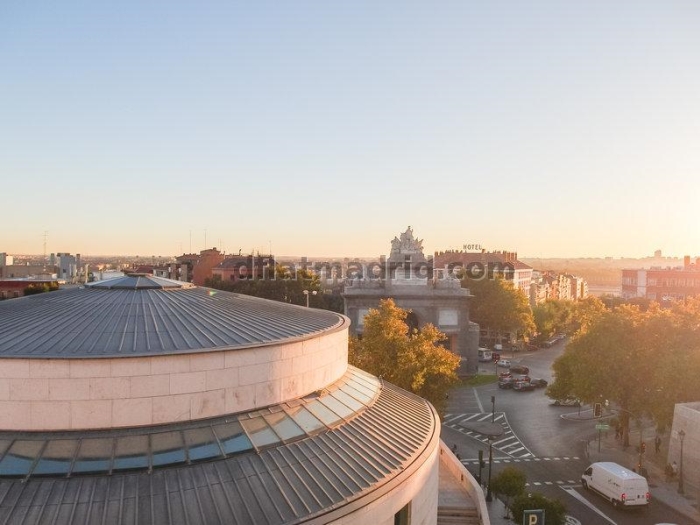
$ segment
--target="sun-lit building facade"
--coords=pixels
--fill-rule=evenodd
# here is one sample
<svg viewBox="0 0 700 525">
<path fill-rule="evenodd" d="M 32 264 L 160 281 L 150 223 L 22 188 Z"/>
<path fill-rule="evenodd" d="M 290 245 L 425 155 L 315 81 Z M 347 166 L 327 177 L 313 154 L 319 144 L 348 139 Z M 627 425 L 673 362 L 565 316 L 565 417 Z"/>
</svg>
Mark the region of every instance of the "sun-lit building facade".
<svg viewBox="0 0 700 525">
<path fill-rule="evenodd" d="M 436 524 L 440 465 L 450 454 L 440 442 L 440 421 L 430 403 L 351 366 L 347 362 L 348 319 L 343 315 L 198 287 L 191 284 L 143 275 L 129 276 L 0 303 L 0 314 L 6 322 L 0 328 L 0 492 L 0 513 L 9 523 L 177 523 L 276 524 L 281 523 Z M 472 523 L 488 523 L 488 516 L 480 516 Z"/>
</svg>

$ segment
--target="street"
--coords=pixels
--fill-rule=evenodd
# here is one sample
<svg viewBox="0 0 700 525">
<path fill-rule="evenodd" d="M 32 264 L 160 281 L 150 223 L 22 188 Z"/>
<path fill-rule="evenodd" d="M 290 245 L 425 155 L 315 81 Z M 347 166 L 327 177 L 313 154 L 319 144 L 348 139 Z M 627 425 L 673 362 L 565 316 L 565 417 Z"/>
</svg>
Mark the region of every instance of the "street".
<svg viewBox="0 0 700 525">
<path fill-rule="evenodd" d="M 586 491 L 580 484 L 580 475 L 591 462 L 586 453 L 597 446 L 595 424 L 590 407 L 553 406 L 542 389 L 520 392 L 509 389 L 501 389 L 495 383 L 478 387 L 461 387 L 451 392 L 448 404 L 448 411 L 443 419 L 442 439 L 449 446 L 456 445 L 456 451 L 462 462 L 477 479 L 479 474 L 478 453 L 482 450 L 486 466 L 482 471 L 482 483 L 486 488 L 488 477 L 489 441 L 487 436 L 479 432 L 485 422 L 501 425 L 502 433 L 492 439 L 493 475 L 509 464 L 520 469 L 527 475 L 527 492 L 541 492 L 548 497 L 561 500 L 566 506 L 571 525 L 582 524 L 654 525 L 661 522 L 688 525 L 696 523 L 664 504 L 653 499 L 654 485 L 651 481 L 652 504 L 644 510 L 618 510 L 600 496 Z M 551 363 L 563 350 L 565 342 L 561 341 L 549 349 L 515 355 L 512 361 L 530 367 L 530 377 L 544 378 L 551 383 Z M 493 374 L 494 366 L 486 362 L 483 367 Z M 567 414 L 577 417 L 567 419 Z"/>
</svg>

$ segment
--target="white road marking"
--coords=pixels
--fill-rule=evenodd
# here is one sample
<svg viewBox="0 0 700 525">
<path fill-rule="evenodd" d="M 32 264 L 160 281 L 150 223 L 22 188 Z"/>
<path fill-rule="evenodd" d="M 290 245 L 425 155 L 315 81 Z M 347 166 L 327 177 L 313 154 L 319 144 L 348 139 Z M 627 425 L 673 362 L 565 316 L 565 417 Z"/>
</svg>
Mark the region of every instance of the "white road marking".
<svg viewBox="0 0 700 525">
<path fill-rule="evenodd" d="M 476 388 L 473 388 L 474 398 L 475 396 L 479 409 L 480 412 L 484 412 L 484 409 L 480 400 L 479 396 L 478 396 Z"/>
<path fill-rule="evenodd" d="M 618 525 L 614 521 L 592 504 L 585 498 L 578 493 L 575 489 L 571 488 L 567 488 L 561 487 L 563 490 L 579 501 L 613 525 Z"/>
</svg>

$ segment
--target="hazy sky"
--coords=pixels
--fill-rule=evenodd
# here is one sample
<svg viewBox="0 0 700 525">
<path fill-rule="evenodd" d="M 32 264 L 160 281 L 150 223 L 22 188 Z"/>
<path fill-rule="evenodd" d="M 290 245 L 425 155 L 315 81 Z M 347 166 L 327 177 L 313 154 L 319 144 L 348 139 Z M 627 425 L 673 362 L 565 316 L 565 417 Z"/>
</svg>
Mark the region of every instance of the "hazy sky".
<svg viewBox="0 0 700 525">
<path fill-rule="evenodd" d="M 373 256 L 388 253 L 391 239 L 411 225 L 428 252 L 477 242 L 487 249 L 517 250 L 521 256 L 644 256 L 659 248 L 667 255 L 700 255 L 700 2 L 657 1 L 367 2 L 317 2 L 39 1 L 0 1 L 0 252 L 42 254 L 45 237 L 47 251 L 89 254 L 174 255 L 216 246 L 230 252 L 270 249 L 276 254 Z"/>
</svg>

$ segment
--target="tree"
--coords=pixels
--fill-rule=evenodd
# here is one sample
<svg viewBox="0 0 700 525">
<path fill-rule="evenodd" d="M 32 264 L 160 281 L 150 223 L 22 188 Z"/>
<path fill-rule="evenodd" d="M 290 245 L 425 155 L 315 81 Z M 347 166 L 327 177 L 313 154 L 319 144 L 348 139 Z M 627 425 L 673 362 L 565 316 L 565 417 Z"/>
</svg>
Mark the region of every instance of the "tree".
<svg viewBox="0 0 700 525">
<path fill-rule="evenodd" d="M 581 331 L 571 339 L 564 352 L 553 364 L 555 381 L 546 391 L 547 395 L 556 399 L 571 395 L 589 403 L 608 401 L 617 408 L 625 445 L 629 445 L 630 419 L 640 422 L 645 417 L 651 417 L 659 427 L 665 427 L 672 419 L 674 404 L 700 398 L 700 327 L 700 299 L 676 304 L 672 309 L 662 309 L 654 302 L 645 312 L 634 306 L 622 305 L 595 318 L 586 331 Z"/>
<path fill-rule="evenodd" d="M 318 276 L 307 270 L 299 270 L 294 276 L 284 267 L 277 264 L 273 278 L 257 279 L 241 279 L 234 281 L 224 281 L 218 276 L 205 280 L 205 285 L 212 288 L 284 302 L 300 305 L 306 305 L 307 296 L 303 290 L 310 292 L 308 296 L 310 307 L 324 309 L 342 313 L 343 309 L 343 301 L 339 293 L 324 293 Z"/>
<path fill-rule="evenodd" d="M 429 400 L 440 414 L 444 412 L 446 396 L 449 390 L 458 380 L 456 372 L 461 358 L 439 344 L 446 338 L 437 328 L 429 324 L 419 330 L 410 331 L 406 321 L 407 311 L 396 306 L 392 299 L 381 300 L 378 309 L 371 309 L 365 318 L 362 338 L 351 337 L 349 348 L 349 363 Z"/>
<path fill-rule="evenodd" d="M 521 291 L 516 289 L 511 281 L 500 278 L 487 278 L 479 279 L 463 278 L 462 286 L 469 289 L 474 298 L 471 303 L 470 310 L 470 319 L 480 325 L 481 329 L 495 334 L 499 339 L 505 334 L 509 333 L 527 337 L 534 332 L 535 327 L 531 310 L 527 296 Z"/>
<path fill-rule="evenodd" d="M 521 523 L 523 519 L 523 515 L 525 510 L 541 509 L 545 511 L 545 525 L 566 525 L 566 507 L 560 500 L 554 499 L 550 499 L 539 493 L 534 493 L 528 494 L 524 492 L 516 497 L 510 508 L 513 513 L 513 517 L 516 523 Z"/>
<path fill-rule="evenodd" d="M 505 503 L 509 509 L 512 500 L 524 492 L 526 484 L 526 474 L 517 468 L 512 466 L 506 466 L 502 471 L 491 480 L 491 490 L 498 495 L 505 496 Z"/>
<path fill-rule="evenodd" d="M 549 339 L 556 333 L 564 333 L 568 335 L 573 335 L 580 331 L 585 330 L 598 318 L 605 312 L 605 305 L 600 299 L 592 296 L 576 301 L 557 299 L 550 299 L 538 305 L 533 308 L 533 315 L 539 339 L 543 341 Z"/>
</svg>

